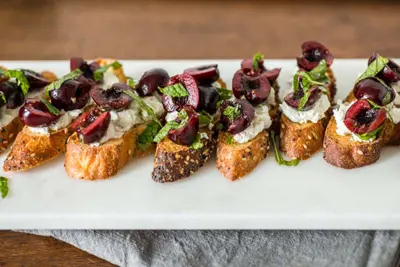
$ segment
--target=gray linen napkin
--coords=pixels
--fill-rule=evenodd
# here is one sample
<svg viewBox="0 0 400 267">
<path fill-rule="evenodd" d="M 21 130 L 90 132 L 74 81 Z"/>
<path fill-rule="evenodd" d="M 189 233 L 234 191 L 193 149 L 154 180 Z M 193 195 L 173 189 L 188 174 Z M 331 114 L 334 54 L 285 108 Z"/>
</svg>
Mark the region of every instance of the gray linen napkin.
<svg viewBox="0 0 400 267">
<path fill-rule="evenodd" d="M 129 231 L 73 230 L 30 230 L 25 232 L 48 236 L 52 236 L 106 260 L 119 266 L 247 266 L 298 267 L 302 266 L 313 267 L 379 267 L 400 266 L 398 262 L 398 249 L 400 242 L 400 231 L 270 231 L 262 230 L 240 231 L 198 231 L 181 230 L 167 231 Z"/>
</svg>

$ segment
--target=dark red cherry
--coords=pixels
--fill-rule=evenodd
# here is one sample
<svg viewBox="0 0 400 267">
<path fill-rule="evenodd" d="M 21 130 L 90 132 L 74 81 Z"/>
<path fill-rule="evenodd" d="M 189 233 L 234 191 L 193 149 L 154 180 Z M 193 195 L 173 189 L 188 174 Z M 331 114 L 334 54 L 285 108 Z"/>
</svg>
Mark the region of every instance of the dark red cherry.
<svg viewBox="0 0 400 267">
<path fill-rule="evenodd" d="M 58 119 L 61 115 L 55 115 L 50 112 L 46 105 L 39 100 L 35 99 L 28 99 L 19 111 L 19 117 L 21 122 L 25 125 L 32 127 L 47 126 Z"/>
<path fill-rule="evenodd" d="M 118 110 L 123 109 L 129 106 L 132 101 L 132 97 L 122 92 L 125 90 L 131 90 L 127 84 L 121 83 L 113 84 L 111 88 L 106 90 L 101 89 L 99 86 L 94 86 L 90 91 L 90 95 L 95 103 L 103 109 L 106 110 Z"/>
<path fill-rule="evenodd" d="M 146 96 L 152 95 L 152 93 L 158 90 L 158 87 L 164 87 L 170 79 L 169 75 L 166 70 L 165 70 L 161 68 L 154 68 L 156 69 L 151 69 L 145 72 L 142 76 L 138 84 L 135 89 L 141 97 Z"/>
<path fill-rule="evenodd" d="M 245 74 L 242 69 L 239 69 L 234 75 L 232 83 L 232 90 L 235 97 L 239 99 L 243 96 L 252 104 L 255 105 L 259 104 L 263 102 L 267 99 L 269 95 L 271 90 L 271 86 L 268 80 L 265 76 L 261 75 L 250 76 Z"/>
<path fill-rule="evenodd" d="M 199 120 L 198 115 L 195 111 L 191 106 L 184 106 L 183 108 L 186 112 L 188 116 L 188 121 L 186 125 L 178 129 L 170 130 L 168 134 L 168 138 L 174 142 L 178 144 L 188 146 L 190 145 L 195 141 L 197 133 L 199 129 Z M 177 121 L 180 122 L 178 117 Z"/>
<path fill-rule="evenodd" d="M 390 87 L 381 83 L 373 78 L 369 78 L 362 80 L 356 84 L 353 90 L 354 96 L 358 99 L 366 98 L 370 100 L 379 105 L 386 105 L 393 101 L 395 97 L 394 90 Z"/>
<path fill-rule="evenodd" d="M 297 59 L 298 67 L 305 70 L 309 71 L 313 69 L 317 66 L 318 66 L 321 60 L 325 59 L 326 62 L 329 67 L 333 62 L 334 58 L 327 48 L 323 45 L 320 43 L 313 41 L 308 41 L 303 43 L 301 47 L 302 49 L 302 57 L 298 57 Z"/>
<path fill-rule="evenodd" d="M 3 94 L 5 98 L 7 103 L 4 102 L 3 98 L 0 98 L 0 106 L 4 106 L 6 104 L 7 109 L 12 109 L 16 108 L 20 106 L 24 103 L 24 95 L 22 91 L 18 85 L 16 83 L 12 82 L 2 82 L 4 83 L 0 83 L 0 90 Z"/>
<path fill-rule="evenodd" d="M 46 86 L 50 84 L 50 82 L 40 74 L 31 70 L 25 69 L 21 69 L 21 70 L 27 79 L 30 86 L 29 91 L 35 91 L 43 89 Z"/>
<path fill-rule="evenodd" d="M 187 68 L 184 72 L 189 74 L 195 79 L 198 84 L 207 85 L 211 85 L 211 84 L 219 79 L 220 75 L 217 64 L 213 64 L 209 65 L 204 65 L 192 68 Z"/>
<path fill-rule="evenodd" d="M 256 70 L 254 70 L 253 65 L 253 59 L 244 59 L 241 63 L 241 68 L 246 75 L 252 76 L 260 74 L 264 76 L 269 80 L 270 84 L 272 84 L 275 82 L 279 75 L 281 70 L 280 68 L 275 68 L 270 70 L 265 68 L 263 60 L 259 60 L 258 63 L 259 68 Z"/>
<path fill-rule="evenodd" d="M 303 90 L 297 90 L 299 91 L 289 93 L 284 99 L 285 103 L 294 108 L 297 109 L 299 108 L 301 100 L 304 95 L 304 94 Z M 313 87 L 309 89 L 309 91 L 310 95 L 308 100 L 301 110 L 305 111 L 311 109 L 312 107 L 322 95 L 322 91 L 317 87 Z"/>
<path fill-rule="evenodd" d="M 204 110 L 210 114 L 214 114 L 216 112 L 217 108 L 217 103 L 219 100 L 219 94 L 217 90 L 214 86 L 208 85 L 209 86 L 203 85 L 199 85 L 198 88 L 199 88 L 200 98 L 200 102 L 197 110 L 199 111 Z"/>
<path fill-rule="evenodd" d="M 99 141 L 103 137 L 107 130 L 111 119 L 111 116 L 109 112 L 102 112 L 97 109 L 93 109 L 88 111 L 83 114 L 73 123 L 72 128 L 77 132 L 81 139 L 86 144 Z"/>
<path fill-rule="evenodd" d="M 94 72 L 101 66 L 95 61 L 91 62 L 93 63 L 88 64 L 83 58 L 78 57 L 74 57 L 70 59 L 70 70 L 72 71 L 76 69 L 80 69 L 83 73 L 83 75 L 85 78 L 93 80 L 94 78 Z M 102 81 L 97 81 L 100 82 Z"/>
<path fill-rule="evenodd" d="M 386 118 L 386 111 L 383 109 L 373 109 L 369 102 L 365 98 L 354 103 L 348 110 L 345 115 L 344 123 L 349 130 L 354 133 L 358 134 L 362 134 L 371 132 L 375 130 L 383 124 Z"/>
<path fill-rule="evenodd" d="M 221 116 L 220 121 L 223 126 L 224 130 L 234 135 L 241 132 L 247 128 L 251 123 L 254 118 L 255 114 L 255 110 L 253 106 L 247 101 L 242 99 L 238 99 L 235 101 L 224 101 L 221 105 Z M 229 107 L 238 108 L 238 114 L 231 120 L 230 116 L 224 114 L 225 110 Z"/>
<path fill-rule="evenodd" d="M 200 101 L 200 96 L 198 86 L 195 80 L 192 76 L 187 73 L 182 74 L 171 77 L 166 86 L 172 85 L 180 83 L 184 86 L 188 93 L 188 96 L 180 98 L 173 98 L 167 95 L 162 95 L 162 101 L 165 108 L 167 112 L 172 112 L 177 110 L 185 105 L 189 105 L 196 109 L 197 109 Z"/>
<path fill-rule="evenodd" d="M 87 82 L 77 79 L 74 80 L 68 80 L 63 83 L 59 89 L 53 90 L 50 91 L 50 98 L 53 105 L 59 109 L 62 109 L 66 111 L 71 110 L 77 109 L 81 109 L 87 105 L 89 98 L 89 92 L 92 86 L 92 83 Z"/>
<path fill-rule="evenodd" d="M 391 59 L 389 59 L 389 61 L 383 69 L 383 70 L 378 73 L 377 77 L 381 78 L 383 80 L 387 83 L 391 83 L 400 81 L 400 66 L 395 62 Z M 374 53 L 369 59 L 368 61 L 368 65 L 369 65 L 378 57 L 378 53 Z"/>
</svg>

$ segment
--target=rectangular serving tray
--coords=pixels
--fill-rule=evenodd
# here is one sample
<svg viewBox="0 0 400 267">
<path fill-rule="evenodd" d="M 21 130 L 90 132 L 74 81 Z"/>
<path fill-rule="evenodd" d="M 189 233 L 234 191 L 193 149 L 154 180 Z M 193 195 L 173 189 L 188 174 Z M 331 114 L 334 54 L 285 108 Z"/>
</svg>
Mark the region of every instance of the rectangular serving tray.
<svg viewBox="0 0 400 267">
<path fill-rule="evenodd" d="M 10 191 L 8 197 L 0 200 L 0 229 L 61 229 L 251 229 L 400 229 L 400 147 L 385 147 L 378 163 L 358 169 L 345 170 L 331 166 L 322 159 L 322 151 L 295 167 L 280 166 L 275 163 L 273 152 L 249 175 L 239 181 L 231 182 L 226 179 L 215 169 L 215 157 L 190 178 L 170 184 L 157 184 L 151 178 L 153 156 L 133 160 L 112 179 L 93 182 L 72 179 L 67 176 L 63 166 L 64 156 L 26 173 L 4 173 L 0 170 L 0 175 L 8 177 Z M 155 67 L 165 68 L 171 75 L 182 72 L 185 68 L 207 63 L 218 63 L 222 77 L 230 87 L 233 74 L 240 67 L 240 60 L 202 60 L 122 61 L 127 75 L 138 78 L 145 70 Z M 337 79 L 338 99 L 343 99 L 351 89 L 354 82 L 367 65 L 367 59 L 337 59 L 332 66 Z M 61 76 L 69 71 L 69 63 L 65 61 L 0 61 L 7 68 L 30 68 L 38 71 L 50 70 Z M 266 67 L 283 67 L 279 80 L 282 92 L 289 88 L 289 80 L 295 69 L 295 60 L 266 60 Z M 0 166 L 4 163 L 5 153 L 0 158 Z"/>
</svg>

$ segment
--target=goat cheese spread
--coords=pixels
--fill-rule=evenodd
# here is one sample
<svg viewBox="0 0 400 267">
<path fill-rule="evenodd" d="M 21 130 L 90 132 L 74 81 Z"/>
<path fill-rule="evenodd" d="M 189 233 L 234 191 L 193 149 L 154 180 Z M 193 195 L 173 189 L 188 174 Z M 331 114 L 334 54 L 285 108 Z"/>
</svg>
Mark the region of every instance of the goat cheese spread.
<svg viewBox="0 0 400 267">
<path fill-rule="evenodd" d="M 399 96 L 400 88 L 400 82 L 394 82 L 396 83 L 392 83 L 391 86 L 393 89 L 395 93 L 395 98 L 393 102 L 387 105 L 387 110 L 389 114 L 393 120 L 394 123 L 397 124 L 400 122 L 400 94 Z"/>
<path fill-rule="evenodd" d="M 82 112 L 84 110 L 80 109 L 76 109 L 76 110 L 67 111 L 62 114 L 58 120 L 52 123 L 48 126 L 42 127 L 29 127 L 29 130 L 32 132 L 45 135 L 49 135 L 52 132 L 58 131 L 59 130 L 65 128 L 71 124 L 73 120 L 77 118 Z"/>
<path fill-rule="evenodd" d="M 107 89 L 111 88 L 113 84 L 117 83 L 121 83 L 120 82 L 119 78 L 115 75 L 112 68 L 111 67 L 108 71 L 104 72 L 103 77 L 103 84 L 102 82 L 103 89 Z"/>
<path fill-rule="evenodd" d="M 300 111 L 290 106 L 284 101 L 283 102 L 280 106 L 282 110 L 283 113 L 293 122 L 299 123 L 302 124 L 306 123 L 310 121 L 314 123 L 316 123 L 320 120 L 325 117 L 325 112 L 329 109 L 331 104 L 327 96 L 328 95 L 322 94 L 321 96 L 313 106 L 310 110 Z"/>
<path fill-rule="evenodd" d="M 253 120 L 249 126 L 243 131 L 232 136 L 237 143 L 245 143 L 254 138 L 262 131 L 269 128 L 271 126 L 272 122 L 269 113 L 269 109 L 267 105 L 262 104 L 255 107 L 255 116 Z"/>
</svg>

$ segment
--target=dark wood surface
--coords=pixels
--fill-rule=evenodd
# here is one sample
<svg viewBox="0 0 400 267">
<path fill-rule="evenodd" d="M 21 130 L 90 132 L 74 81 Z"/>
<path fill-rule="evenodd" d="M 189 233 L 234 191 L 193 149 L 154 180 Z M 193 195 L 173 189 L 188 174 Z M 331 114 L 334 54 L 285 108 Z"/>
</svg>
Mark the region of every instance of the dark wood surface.
<svg viewBox="0 0 400 267">
<path fill-rule="evenodd" d="M 299 45 L 305 40 L 312 39 L 319 40 L 328 46 L 335 57 L 367 57 L 374 51 L 380 51 L 384 56 L 400 57 L 400 2 L 392 1 L 319 1 L 302 1 L 296 4 L 289 1 L 119 1 L 60 0 L 56 1 L 36 1 L 24 0 L 6 1 L 0 0 L 0 22 L 2 34 L 0 41 L 0 60 L 55 59 L 63 59 L 78 55 L 90 58 L 101 56 L 130 59 L 236 58 L 248 57 L 260 50 L 269 58 L 293 58 L 300 53 Z M 6 231 L 0 231 L 0 266 L 112 266 L 106 262 L 52 238 L 34 236 Z"/>
</svg>

